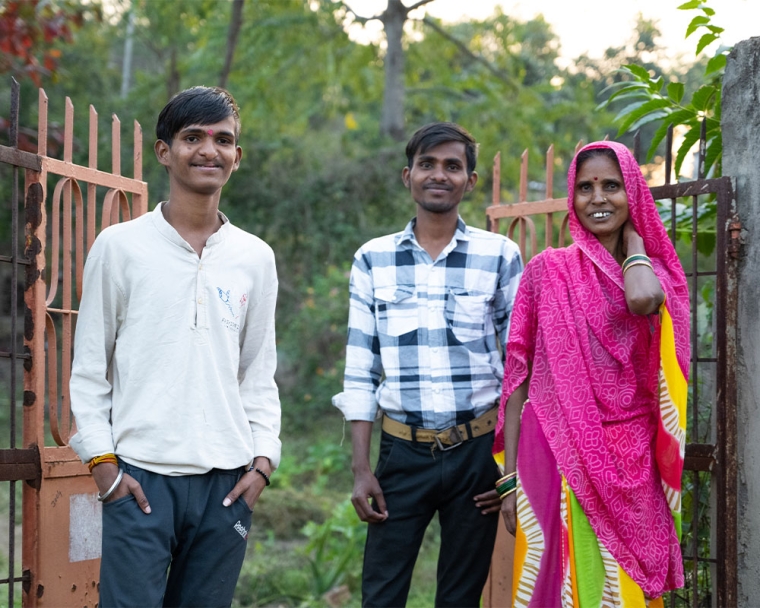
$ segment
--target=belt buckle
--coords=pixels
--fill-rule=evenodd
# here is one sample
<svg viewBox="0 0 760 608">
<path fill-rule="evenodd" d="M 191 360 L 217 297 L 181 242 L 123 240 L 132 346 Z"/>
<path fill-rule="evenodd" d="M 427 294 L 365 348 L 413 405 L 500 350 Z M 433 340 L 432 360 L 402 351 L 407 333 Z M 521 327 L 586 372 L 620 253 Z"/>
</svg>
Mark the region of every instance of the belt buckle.
<svg viewBox="0 0 760 608">
<path fill-rule="evenodd" d="M 448 451 L 460 446 L 464 442 L 464 438 L 456 425 L 435 434 L 434 437 L 438 449 L 442 451 Z M 453 444 L 449 446 L 445 446 L 441 441 L 440 436 L 446 433 L 448 433 L 449 439 Z"/>
</svg>

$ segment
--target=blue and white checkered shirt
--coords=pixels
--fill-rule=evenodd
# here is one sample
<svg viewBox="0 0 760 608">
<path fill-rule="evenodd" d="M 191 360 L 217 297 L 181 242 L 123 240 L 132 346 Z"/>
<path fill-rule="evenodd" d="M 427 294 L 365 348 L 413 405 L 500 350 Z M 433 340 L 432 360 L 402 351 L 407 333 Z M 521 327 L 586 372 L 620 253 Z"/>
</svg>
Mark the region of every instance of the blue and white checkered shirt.
<svg viewBox="0 0 760 608">
<path fill-rule="evenodd" d="M 517 245 L 504 236 L 468 227 L 460 217 L 453 239 L 434 261 L 418 243 L 413 232 L 414 218 L 402 232 L 377 238 L 364 245 L 355 255 L 350 281 L 350 305 L 344 391 L 333 397 L 333 404 L 341 410 L 347 420 L 374 421 L 380 407 L 391 419 L 419 428 L 442 429 L 471 420 L 492 408 L 500 395 L 503 373 L 503 356 L 513 303 L 523 266 Z"/>
</svg>

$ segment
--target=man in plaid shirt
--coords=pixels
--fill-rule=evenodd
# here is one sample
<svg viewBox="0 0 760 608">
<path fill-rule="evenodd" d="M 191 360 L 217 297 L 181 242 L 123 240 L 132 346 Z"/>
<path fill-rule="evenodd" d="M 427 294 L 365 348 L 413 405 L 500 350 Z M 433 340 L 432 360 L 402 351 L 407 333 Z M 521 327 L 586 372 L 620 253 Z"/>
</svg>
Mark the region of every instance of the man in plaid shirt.
<svg viewBox="0 0 760 608">
<path fill-rule="evenodd" d="M 352 426 L 354 485 L 352 501 L 359 517 L 369 524 L 363 571 L 363 606 L 405 606 L 414 565 L 427 526 L 437 511 L 441 527 L 436 606 L 478 606 L 489 569 L 501 503 L 493 487 L 500 474 L 490 454 L 503 374 L 503 356 L 512 306 L 523 267 L 518 247 L 506 237 L 466 226 L 458 214 L 458 204 L 476 184 L 477 144 L 468 132 L 454 123 L 433 123 L 418 130 L 406 146 L 408 163 L 401 176 L 418 210 L 404 231 L 369 241 L 356 253 L 350 278 L 350 307 L 344 391 L 332 399 Z M 369 461 L 372 424 L 381 412 L 383 419 L 379 461 L 373 474 Z"/>
</svg>

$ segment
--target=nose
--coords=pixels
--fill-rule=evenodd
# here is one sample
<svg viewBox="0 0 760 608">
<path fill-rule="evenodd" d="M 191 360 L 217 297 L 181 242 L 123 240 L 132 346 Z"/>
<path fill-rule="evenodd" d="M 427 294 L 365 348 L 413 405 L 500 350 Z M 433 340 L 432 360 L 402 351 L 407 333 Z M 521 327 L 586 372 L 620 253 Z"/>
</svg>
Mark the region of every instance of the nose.
<svg viewBox="0 0 760 608">
<path fill-rule="evenodd" d="M 201 145 L 200 152 L 204 156 L 212 158 L 216 156 L 218 153 L 214 139 L 211 135 L 207 137 L 204 137 Z"/>
<path fill-rule="evenodd" d="M 436 181 L 445 181 L 448 177 L 445 170 L 443 164 L 435 164 L 432 173 L 431 178 Z"/>
<path fill-rule="evenodd" d="M 602 189 L 601 185 L 593 187 L 592 193 L 591 202 L 600 204 L 606 202 L 606 198 Z"/>
</svg>

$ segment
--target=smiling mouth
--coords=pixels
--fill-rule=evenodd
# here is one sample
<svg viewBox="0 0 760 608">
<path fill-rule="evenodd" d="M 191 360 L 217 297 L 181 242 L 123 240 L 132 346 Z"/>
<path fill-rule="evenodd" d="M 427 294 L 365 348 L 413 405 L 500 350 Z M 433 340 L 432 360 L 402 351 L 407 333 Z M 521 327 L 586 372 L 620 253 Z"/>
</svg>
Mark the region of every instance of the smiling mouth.
<svg viewBox="0 0 760 608">
<path fill-rule="evenodd" d="M 612 213 L 608 211 L 600 211 L 598 212 L 592 213 L 591 216 L 594 219 L 605 219 L 611 215 L 612 215 Z"/>
</svg>

